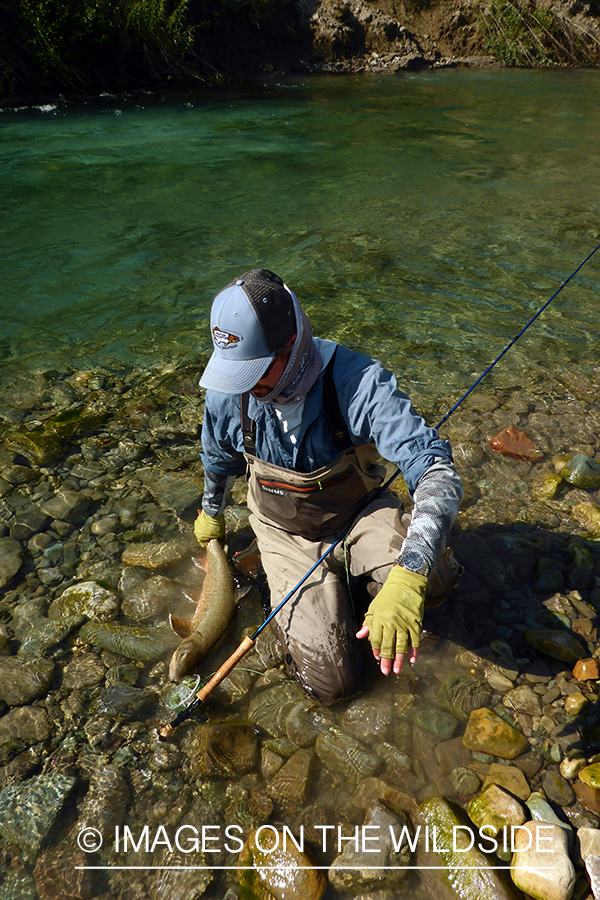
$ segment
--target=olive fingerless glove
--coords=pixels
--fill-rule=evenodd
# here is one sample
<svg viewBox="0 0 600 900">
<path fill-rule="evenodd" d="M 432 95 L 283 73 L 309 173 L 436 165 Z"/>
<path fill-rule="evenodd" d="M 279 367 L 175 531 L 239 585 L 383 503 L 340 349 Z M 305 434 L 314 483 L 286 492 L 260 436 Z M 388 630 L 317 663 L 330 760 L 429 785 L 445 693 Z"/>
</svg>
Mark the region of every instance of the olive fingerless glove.
<svg viewBox="0 0 600 900">
<path fill-rule="evenodd" d="M 422 626 L 427 577 L 408 570 L 398 565 L 394 565 L 380 591 L 370 604 L 363 625 L 369 628 L 368 638 L 373 650 L 378 652 L 381 658 L 394 659 L 395 655 L 405 653 L 410 646 L 416 649 L 419 645 Z"/>
</svg>

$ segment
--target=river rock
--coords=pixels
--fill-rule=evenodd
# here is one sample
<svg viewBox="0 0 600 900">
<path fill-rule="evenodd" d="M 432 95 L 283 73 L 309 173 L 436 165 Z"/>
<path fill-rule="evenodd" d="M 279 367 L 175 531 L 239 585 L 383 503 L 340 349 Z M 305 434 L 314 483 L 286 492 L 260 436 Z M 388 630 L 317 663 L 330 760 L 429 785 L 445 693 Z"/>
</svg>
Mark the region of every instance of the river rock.
<svg viewBox="0 0 600 900">
<path fill-rule="evenodd" d="M 523 772 L 515 766 L 501 765 L 492 762 L 484 781 L 484 787 L 493 783 L 498 785 L 520 799 L 526 801 L 531 792 L 528 782 Z"/>
<path fill-rule="evenodd" d="M 600 487 L 600 463 L 599 463 L 585 454 L 576 454 L 564 466 L 560 474 L 562 478 L 575 487 L 587 490 L 594 490 Z"/>
<path fill-rule="evenodd" d="M 89 652 L 72 658 L 63 669 L 62 686 L 65 691 L 84 691 L 89 688 L 93 688 L 103 683 L 106 675 L 106 668 L 102 661 L 95 655 Z"/>
<path fill-rule="evenodd" d="M 304 803 L 307 797 L 312 767 L 313 769 L 314 756 L 313 752 L 307 749 L 301 749 L 288 759 L 271 779 L 268 785 L 268 791 L 274 801 L 284 806 L 293 805 Z"/>
<path fill-rule="evenodd" d="M 549 767 L 544 774 L 542 785 L 544 792 L 550 801 L 554 802 L 561 807 L 565 807 L 574 803 L 576 799 L 575 795 L 571 787 L 558 770 L 553 767 Z"/>
<path fill-rule="evenodd" d="M 93 869 L 87 868 L 90 864 L 90 856 L 79 849 L 70 837 L 58 847 L 53 847 L 41 853 L 36 862 L 34 874 L 38 900 L 55 900 L 60 897 L 60 900 L 87 900 L 95 895 L 94 888 L 96 873 Z"/>
<path fill-rule="evenodd" d="M 564 707 L 565 711 L 570 715 L 578 716 L 583 710 L 589 704 L 589 700 L 580 692 L 578 691 L 569 695 L 565 698 Z"/>
<path fill-rule="evenodd" d="M 80 636 L 82 640 L 108 651 L 142 662 L 156 662 L 166 657 L 177 647 L 181 640 L 168 626 L 145 627 L 141 625 L 136 627 L 131 627 L 110 622 L 105 623 L 90 621 L 81 628 Z"/>
<path fill-rule="evenodd" d="M 84 616 L 73 616 L 62 618 L 58 620 L 41 619 L 33 626 L 23 638 L 18 654 L 19 658 L 31 658 L 42 655 L 59 644 L 84 622 Z"/>
<path fill-rule="evenodd" d="M 578 776 L 582 782 L 591 786 L 596 789 L 600 789 L 600 762 L 595 762 L 581 769 Z"/>
<path fill-rule="evenodd" d="M 89 507 L 89 501 L 86 496 L 79 492 L 63 488 L 51 499 L 42 504 L 42 509 L 44 513 L 52 519 L 74 523 L 81 521 L 84 518 Z"/>
<path fill-rule="evenodd" d="M 175 848 L 173 854 L 166 849 L 157 858 L 158 865 L 162 867 L 150 881 L 148 894 L 143 894 L 143 900 L 178 900 L 200 900 L 206 896 L 209 888 L 214 883 L 214 874 L 211 870 L 211 857 L 197 853 L 179 852 Z M 190 864 L 190 856 L 193 856 L 193 865 Z M 104 900 L 103 896 L 97 900 Z M 194 866 L 200 867 L 195 870 Z"/>
<path fill-rule="evenodd" d="M 511 425 L 498 434 L 493 438 L 489 440 L 489 444 L 492 449 L 504 455 L 518 459 L 536 461 L 543 457 L 543 453 L 537 449 L 529 436 L 515 427 Z"/>
<path fill-rule="evenodd" d="M 140 585 L 138 589 L 125 595 L 121 605 L 121 610 L 124 616 L 139 622 L 143 622 L 161 617 L 166 618 L 169 612 L 174 611 L 177 606 L 182 604 L 184 593 L 181 587 L 169 579 L 162 576 L 154 576 L 149 578 Z"/>
<path fill-rule="evenodd" d="M 257 829 L 250 834 L 238 859 L 238 869 L 237 874 L 243 896 L 249 900 L 295 900 L 300 897 L 304 900 L 320 900 L 327 887 L 327 881 L 323 873 L 314 867 L 314 863 L 308 853 L 298 849 L 296 842 L 289 834 L 268 824 Z"/>
<path fill-rule="evenodd" d="M 0 589 L 6 586 L 12 579 L 20 569 L 23 561 L 23 551 L 20 543 L 12 538 L 8 537 L 0 537 Z"/>
<path fill-rule="evenodd" d="M 258 759 L 258 742 L 254 728 L 249 724 L 225 723 L 200 725 L 185 741 L 184 749 L 188 759 L 189 770 L 193 778 L 202 778 L 206 776 L 225 777 L 231 778 L 250 772 L 256 767 Z"/>
<path fill-rule="evenodd" d="M 531 484 L 532 496 L 534 500 L 539 501 L 553 500 L 556 496 L 560 488 L 564 486 L 564 482 L 560 474 L 555 472 L 540 472 L 534 478 Z"/>
<path fill-rule="evenodd" d="M 574 845 L 574 831 L 569 823 L 559 818 L 552 806 L 544 795 L 537 791 L 533 791 L 527 799 L 526 805 L 530 813 L 530 818 L 538 822 L 545 823 L 551 823 L 562 829 L 565 833 L 570 853 Z M 587 786 L 580 784 L 582 788 Z"/>
<path fill-rule="evenodd" d="M 53 435 L 39 431 L 30 431 L 20 430 L 12 433 L 7 437 L 5 442 L 8 449 L 25 457 L 33 465 L 37 467 L 43 466 L 63 456 L 63 449 L 59 440 Z"/>
<path fill-rule="evenodd" d="M 572 664 L 576 663 L 578 660 L 586 657 L 587 651 L 573 635 L 566 631 L 545 628 L 541 629 L 527 629 L 524 633 L 525 639 L 529 645 L 540 652 L 559 660 Z"/>
<path fill-rule="evenodd" d="M 594 788 L 590 785 L 578 781 L 573 783 L 572 787 L 578 801 L 587 809 L 596 815 L 600 815 L 600 790 Z"/>
<path fill-rule="evenodd" d="M 319 735 L 314 746 L 318 756 L 330 771 L 337 772 L 353 779 L 357 777 L 363 778 L 373 775 L 383 767 L 383 760 L 381 756 L 351 736 L 335 727 Z"/>
<path fill-rule="evenodd" d="M 454 789 L 457 794 L 462 797 L 467 797 L 476 793 L 481 788 L 481 780 L 477 774 L 471 769 L 467 767 L 456 767 L 450 771 L 450 778 Z"/>
<path fill-rule="evenodd" d="M 330 712 L 309 699 L 305 699 L 293 707 L 287 717 L 285 725 L 288 738 L 299 747 L 305 747 L 312 746 L 319 735 L 334 725 L 334 718 Z"/>
<path fill-rule="evenodd" d="M 394 812 L 379 800 L 368 808 L 364 822 L 364 831 L 358 831 L 365 838 L 346 842 L 342 853 L 337 856 L 328 871 L 329 882 L 341 890 L 364 892 L 386 886 L 395 887 L 406 878 L 411 853 L 406 839 L 402 840 L 403 833 L 412 837 L 412 830 L 406 817 L 403 812 Z M 396 851 L 394 841 L 398 847 Z"/>
<path fill-rule="evenodd" d="M 94 581 L 89 581 L 73 585 L 65 590 L 50 606 L 48 612 L 48 618 L 57 619 L 83 615 L 99 621 L 108 621 L 115 618 L 119 611 L 119 601 L 117 595 L 110 589 Z"/>
<path fill-rule="evenodd" d="M 528 819 L 525 808 L 517 799 L 497 784 L 492 782 L 486 785 L 480 793 L 470 801 L 467 807 L 468 814 L 472 822 L 480 829 L 485 827 L 485 832 L 496 838 L 506 829 L 510 831 L 510 827 L 522 825 Z"/>
<path fill-rule="evenodd" d="M 76 779 L 57 773 L 37 776 L 24 783 L 5 787 L 0 794 L 0 832 L 8 842 L 16 844 L 30 854 L 35 854 L 50 831 L 67 798 L 75 786 Z"/>
<path fill-rule="evenodd" d="M 452 807 L 444 798 L 434 797 L 419 806 L 417 810 L 418 824 L 430 838 L 428 842 L 421 836 L 417 845 L 417 863 L 422 869 L 422 875 L 430 883 L 430 895 L 459 900 L 481 900 L 486 897 L 495 900 L 516 900 L 515 891 L 503 872 L 493 867 L 498 865 L 490 855 L 482 852 L 478 847 L 479 839 L 476 831 L 462 812 Z M 426 869 L 425 866 L 438 866 L 440 870 Z M 435 832 L 435 843 L 432 837 Z"/>
<path fill-rule="evenodd" d="M 13 657 L 0 659 L 0 700 L 6 702 L 8 706 L 23 706 L 45 695 L 53 680 L 55 668 L 53 660 L 49 659 L 37 659 L 23 660 Z"/>
<path fill-rule="evenodd" d="M 157 703 L 157 696 L 155 692 L 137 688 L 121 683 L 117 683 L 106 688 L 98 698 L 96 702 L 96 711 L 98 715 L 112 717 L 128 721 L 143 719 L 150 713 Z"/>
<path fill-rule="evenodd" d="M 522 684 L 510 690 L 503 696 L 502 701 L 503 705 L 510 709 L 533 716 L 542 714 L 542 708 L 540 700 L 540 695 L 533 690 L 529 685 Z"/>
<path fill-rule="evenodd" d="M 567 756 L 561 761 L 559 769 L 560 773 L 565 779 L 572 780 L 577 777 L 578 773 L 587 766 L 587 759 L 583 756 Z"/>
<path fill-rule="evenodd" d="M 595 535 L 600 534 L 600 506 L 593 503 L 582 502 L 574 504 L 571 508 L 571 513 L 581 527 Z"/>
<path fill-rule="evenodd" d="M 572 674 L 577 680 L 582 681 L 598 680 L 600 677 L 600 668 L 596 659 L 592 658 L 578 660 L 573 668 Z"/>
<path fill-rule="evenodd" d="M 541 900 L 569 900 L 573 892 L 576 876 L 574 867 L 569 857 L 565 832 L 559 827 L 549 823 L 531 821 L 524 824 L 515 834 L 515 850 L 511 864 L 511 876 L 515 885 L 531 897 Z"/>
<path fill-rule="evenodd" d="M 29 875 L 25 869 L 21 867 L 17 871 L 9 873 L 0 886 L 0 900 L 39 900 L 35 882 L 32 876 Z"/>
<path fill-rule="evenodd" d="M 52 732 L 53 724 L 45 710 L 38 707 L 25 706 L 12 709 L 0 718 L 0 765 L 31 744 L 38 743 L 47 739 Z"/>
<path fill-rule="evenodd" d="M 152 477 L 146 481 L 148 488 L 161 507 L 171 509 L 180 514 L 193 505 L 199 506 L 202 491 L 200 480 L 195 476 L 182 472 L 168 472 L 156 478 Z"/>
<path fill-rule="evenodd" d="M 251 698 L 248 711 L 248 720 L 272 737 L 282 737 L 286 735 L 286 725 L 287 719 L 292 710 L 301 700 L 306 699 L 305 695 L 298 685 L 286 681 L 273 684 L 264 688 Z"/>
<path fill-rule="evenodd" d="M 491 699 L 491 692 L 488 686 L 469 673 L 455 672 L 450 675 L 443 681 L 438 690 L 437 699 L 441 706 L 462 721 L 466 721 L 473 710 L 487 706 Z"/>
<path fill-rule="evenodd" d="M 100 832 L 105 842 L 114 838 L 116 827 L 120 826 L 129 805 L 130 795 L 128 784 L 122 769 L 117 766 L 109 764 L 99 764 L 94 771 L 89 788 L 82 805 L 76 828 L 77 833 L 89 828 L 93 828 Z"/>
<path fill-rule="evenodd" d="M 458 719 L 450 713 L 433 707 L 428 707 L 414 711 L 412 718 L 417 726 L 433 735 L 440 741 L 446 741 L 452 738 L 458 725 Z"/>
<path fill-rule="evenodd" d="M 463 740 L 464 745 L 473 751 L 485 753 L 505 759 L 513 759 L 526 751 L 530 747 L 526 737 L 490 710 L 484 708 L 471 712 Z"/>
<path fill-rule="evenodd" d="M 171 541 L 156 543 L 132 543 L 124 551 L 121 558 L 123 563 L 130 566 L 138 566 L 155 570 L 161 569 L 174 564 L 198 551 L 198 544 L 193 535 L 189 537 L 178 538 Z"/>
<path fill-rule="evenodd" d="M 342 717 L 341 724 L 343 730 L 360 740 L 367 740 L 371 737 L 376 737 L 385 740 L 390 730 L 392 719 L 392 696 L 388 693 L 375 696 L 364 695 L 352 700 Z"/>
</svg>

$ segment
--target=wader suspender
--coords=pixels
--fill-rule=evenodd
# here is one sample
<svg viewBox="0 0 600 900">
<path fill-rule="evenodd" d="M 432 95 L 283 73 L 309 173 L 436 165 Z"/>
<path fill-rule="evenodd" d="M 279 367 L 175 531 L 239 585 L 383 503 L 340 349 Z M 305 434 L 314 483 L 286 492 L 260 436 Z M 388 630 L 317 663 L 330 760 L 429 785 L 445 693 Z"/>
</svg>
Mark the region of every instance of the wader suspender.
<svg viewBox="0 0 600 900">
<path fill-rule="evenodd" d="M 339 453 L 348 448 L 352 444 L 347 426 L 341 412 L 339 401 L 333 377 L 333 368 L 337 347 L 323 373 L 323 393 L 325 410 L 334 446 Z M 256 456 L 256 423 L 248 415 L 249 392 L 240 394 L 240 413 L 244 452 L 253 456 Z"/>
</svg>

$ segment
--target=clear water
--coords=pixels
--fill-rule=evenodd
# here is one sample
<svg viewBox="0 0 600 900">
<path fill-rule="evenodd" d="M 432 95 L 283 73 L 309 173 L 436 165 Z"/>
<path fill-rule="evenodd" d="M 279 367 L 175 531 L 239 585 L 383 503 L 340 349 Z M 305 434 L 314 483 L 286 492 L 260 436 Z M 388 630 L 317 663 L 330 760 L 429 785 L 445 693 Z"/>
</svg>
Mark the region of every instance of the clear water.
<svg viewBox="0 0 600 900">
<path fill-rule="evenodd" d="M 10 110 L 0 112 L 1 210 L 0 351 L 4 365 L 37 368 L 185 360 L 209 348 L 207 316 L 213 295 L 236 274 L 260 264 L 278 271 L 306 305 L 316 332 L 372 353 L 393 367 L 411 392 L 436 384 L 443 394 L 468 386 L 600 240 L 600 73 L 593 71 L 447 71 L 394 76 L 316 77 L 239 90 L 125 99 L 105 97 L 94 103 Z M 536 363 L 561 367 L 596 356 L 600 308 L 600 251 L 505 359 L 503 366 L 521 371 Z"/>
</svg>

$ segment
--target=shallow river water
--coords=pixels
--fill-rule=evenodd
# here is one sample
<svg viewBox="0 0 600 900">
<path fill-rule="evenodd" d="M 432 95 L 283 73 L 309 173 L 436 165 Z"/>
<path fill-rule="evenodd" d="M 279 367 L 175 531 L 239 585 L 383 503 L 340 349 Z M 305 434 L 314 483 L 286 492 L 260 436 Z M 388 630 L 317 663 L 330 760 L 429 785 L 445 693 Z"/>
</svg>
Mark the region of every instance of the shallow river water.
<svg viewBox="0 0 600 900">
<path fill-rule="evenodd" d="M 513 897 L 505 886 L 473 880 L 449 890 L 428 854 L 396 855 L 383 843 L 375 860 L 366 854 L 338 858 L 357 828 L 371 835 L 436 821 L 424 805 L 438 797 L 465 809 L 489 781 L 502 784 L 525 805 L 525 817 L 546 820 L 548 800 L 562 825 L 600 827 L 600 792 L 577 774 L 600 750 L 600 680 L 572 675 L 574 660 L 595 653 L 600 592 L 599 364 L 600 252 L 592 258 L 445 426 L 467 492 L 451 542 L 466 572 L 452 600 L 426 614 L 426 638 L 415 670 L 384 680 L 368 665 L 363 695 L 327 712 L 311 706 L 284 673 L 275 643 L 266 639 L 196 716 L 165 745 L 156 743 L 156 725 L 169 719 L 164 637 L 168 613 L 198 589 L 188 538 L 203 479 L 198 453 L 202 405 L 196 379 L 209 346 L 207 318 L 212 296 L 235 275 L 259 265 L 274 269 L 297 292 L 318 334 L 370 353 L 389 365 L 425 417 L 434 424 L 600 241 L 600 74 L 590 71 L 455 71 L 379 77 L 315 77 L 232 90 L 115 97 L 0 111 L 2 277 L 0 286 L 0 899 L 217 900 L 250 897 L 236 875 L 239 845 L 256 827 L 289 829 L 327 876 L 326 900 Z M 495 711 L 525 743 L 514 760 L 493 743 L 465 747 L 469 713 L 482 706 Z M 207 676 L 262 619 L 261 578 L 241 600 L 226 640 L 201 668 Z M 511 425 L 527 433 L 538 450 L 529 460 L 494 453 L 489 438 Z M 237 486 L 227 517 L 229 554 L 248 545 L 243 486 Z M 320 896 L 320 884 L 286 884 L 287 855 L 270 883 L 275 897 Z M 559 473 L 573 453 L 591 459 L 592 481 L 575 484 Z M 180 548 L 171 565 L 154 568 L 153 545 L 166 541 Z M 570 843 L 581 899 L 588 890 L 584 866 Z M 93 586 L 65 601 L 64 589 L 83 581 Z M 539 631 L 562 633 L 541 649 Z M 127 559 L 137 544 L 149 555 Z"/>
</svg>

